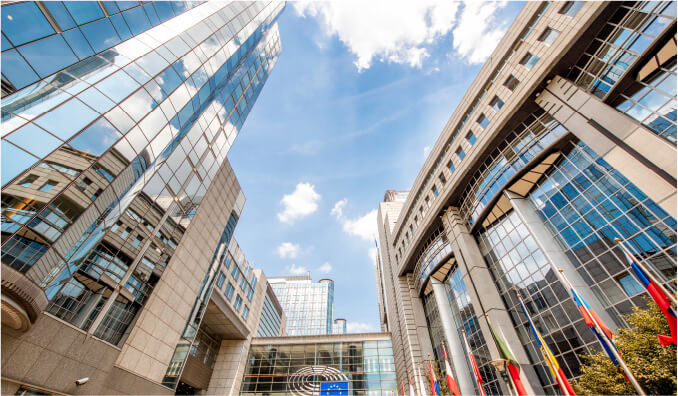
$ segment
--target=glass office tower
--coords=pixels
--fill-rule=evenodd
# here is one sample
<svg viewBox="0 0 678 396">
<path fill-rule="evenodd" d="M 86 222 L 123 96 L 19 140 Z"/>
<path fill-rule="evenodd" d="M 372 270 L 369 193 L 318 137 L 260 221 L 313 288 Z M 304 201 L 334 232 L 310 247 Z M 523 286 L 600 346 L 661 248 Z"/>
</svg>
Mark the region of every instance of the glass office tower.
<svg viewBox="0 0 678 396">
<path fill-rule="evenodd" d="M 44 313 L 121 349 L 125 356 L 125 343 L 174 256 L 181 256 L 182 240 L 207 196 L 219 195 L 214 189 L 223 189 L 223 202 L 231 202 L 222 214 L 201 225 L 204 240 L 216 243 L 231 214 L 240 215 L 233 205 L 237 196 L 240 210 L 244 200 L 225 158 L 282 50 L 276 20 L 285 3 L 241 2 L 135 2 L 14 2 L 2 4 L 2 175 L 2 275 L 12 273 L 12 291 L 3 284 L 3 295 L 26 311 L 15 324 L 25 330 Z M 157 377 L 168 357 L 156 352 L 153 374 L 142 374 L 147 377 Z M 176 321 L 185 324 L 189 314 L 176 306 Z M 187 301 L 195 301 L 196 289 L 181 295 Z M 198 255 L 191 276 L 203 271 Z M 214 197 L 209 205 L 219 206 Z"/>
<path fill-rule="evenodd" d="M 333 320 L 334 282 L 329 279 L 323 279 L 316 283 L 312 282 L 309 274 L 304 276 L 272 277 L 268 279 L 287 317 L 286 334 L 291 336 L 304 335 L 317 335 L 332 334 Z"/>
</svg>

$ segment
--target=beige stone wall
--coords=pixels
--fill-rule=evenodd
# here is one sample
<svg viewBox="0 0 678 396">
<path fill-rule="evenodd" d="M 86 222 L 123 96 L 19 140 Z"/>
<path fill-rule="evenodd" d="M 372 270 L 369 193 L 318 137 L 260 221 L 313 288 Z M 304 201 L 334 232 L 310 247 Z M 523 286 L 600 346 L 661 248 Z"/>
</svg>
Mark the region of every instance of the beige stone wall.
<svg viewBox="0 0 678 396">
<path fill-rule="evenodd" d="M 191 311 L 204 275 L 209 267 L 213 252 L 234 207 L 241 189 L 227 159 L 219 170 L 178 247 L 140 315 L 116 362 L 116 365 L 157 383 L 161 382 Z"/>
<path fill-rule="evenodd" d="M 118 369 L 112 366 L 121 350 L 94 337 L 87 337 L 86 333 L 47 314 L 43 314 L 26 333 L 16 332 L 2 326 L 2 394 L 13 394 L 21 383 L 39 387 L 66 394 L 172 394 L 169 390 L 135 375 Z M 86 377 L 90 380 L 85 385 L 77 386 L 74 380 Z"/>
</svg>

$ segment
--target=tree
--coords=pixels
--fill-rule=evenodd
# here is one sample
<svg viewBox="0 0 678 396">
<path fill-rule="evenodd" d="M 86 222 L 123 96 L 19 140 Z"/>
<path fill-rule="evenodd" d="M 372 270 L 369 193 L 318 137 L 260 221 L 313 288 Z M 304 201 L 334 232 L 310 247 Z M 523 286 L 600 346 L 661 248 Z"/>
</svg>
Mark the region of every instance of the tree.
<svg viewBox="0 0 678 396">
<path fill-rule="evenodd" d="M 648 299 L 646 303 L 647 308 L 634 307 L 633 312 L 625 318 L 631 327 L 620 329 L 615 338 L 615 342 L 623 359 L 646 393 L 651 394 L 665 395 L 676 394 L 676 345 L 664 347 L 660 345 L 657 338 L 657 334 L 669 334 L 669 328 L 665 318 L 657 306 Z M 581 377 L 574 385 L 577 393 L 594 395 L 609 394 L 635 394 L 634 390 L 611 362 L 603 351 L 593 355 L 579 355 L 583 358 L 584 363 L 581 368 Z"/>
</svg>

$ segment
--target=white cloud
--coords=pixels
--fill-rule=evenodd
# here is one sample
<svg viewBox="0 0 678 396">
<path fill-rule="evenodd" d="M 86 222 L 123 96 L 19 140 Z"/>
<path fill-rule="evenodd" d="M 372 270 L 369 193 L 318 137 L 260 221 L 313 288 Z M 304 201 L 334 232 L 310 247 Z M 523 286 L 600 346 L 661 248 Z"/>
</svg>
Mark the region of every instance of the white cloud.
<svg viewBox="0 0 678 396">
<path fill-rule="evenodd" d="M 294 264 L 290 265 L 292 266 L 286 266 L 286 270 L 291 274 L 296 275 L 302 275 L 307 273 L 308 271 L 307 267 L 301 266 L 297 266 Z"/>
<path fill-rule="evenodd" d="M 291 223 L 296 219 L 309 215 L 316 211 L 318 207 L 317 203 L 322 197 L 314 191 L 314 186 L 309 183 L 299 183 L 292 194 L 283 195 L 281 202 L 284 206 L 283 212 L 277 214 L 279 221 L 286 223 Z"/>
<path fill-rule="evenodd" d="M 424 150 L 424 157 L 425 159 L 428 155 L 430 151 L 431 147 L 429 146 L 425 146 L 423 152 Z"/>
<path fill-rule="evenodd" d="M 332 271 L 332 267 L 330 263 L 329 262 L 325 262 L 322 266 L 318 268 L 318 272 L 326 274 L 331 272 Z"/>
<path fill-rule="evenodd" d="M 496 16 L 496 12 L 507 5 L 507 1 L 499 2 L 491 2 L 467 1 L 459 19 L 459 22 L 453 30 L 453 46 L 455 50 L 461 57 L 466 58 L 469 63 L 482 63 L 489 57 L 503 36 L 508 25 L 499 21 Z"/>
<path fill-rule="evenodd" d="M 348 1 L 321 2 L 297 1 L 292 3 L 298 15 L 318 18 L 327 37 L 336 36 L 354 56 L 354 65 L 361 71 L 369 68 L 374 60 L 404 64 L 420 68 L 424 59 L 430 56 L 428 47 L 435 39 L 452 32 L 455 57 L 462 58 L 471 63 L 482 63 L 491 53 L 501 38 L 508 25 L 505 21 L 499 21 L 495 13 L 506 6 L 507 2 L 487 2 L 469 1 L 463 2 L 431 0 L 400 2 L 390 2 L 383 0 L 362 2 Z"/>
<path fill-rule="evenodd" d="M 299 15 L 315 17 L 322 21 L 325 34 L 329 36 L 336 35 L 356 57 L 354 63 L 359 71 L 369 68 L 374 58 L 384 61 L 407 64 L 414 67 L 420 67 L 423 59 L 430 55 L 424 45 L 432 42 L 434 38 L 448 33 L 454 26 L 459 3 L 451 1 L 444 2 L 435 0 L 398 2 L 396 7 L 392 2 L 383 0 L 364 2 L 351 1 L 323 2 L 292 2 L 293 6 Z"/>
<path fill-rule="evenodd" d="M 347 203 L 347 198 L 345 198 L 341 200 L 337 202 L 336 202 L 330 213 L 332 215 L 336 216 L 337 220 L 338 219 L 342 218 L 343 214 L 343 208 Z"/>
<path fill-rule="evenodd" d="M 289 242 L 283 242 L 278 246 L 277 251 L 280 258 L 294 258 L 298 256 L 301 251 L 300 245 Z"/>
<path fill-rule="evenodd" d="M 363 239 L 369 241 L 373 241 L 377 234 L 377 210 L 374 209 L 363 216 L 356 219 L 343 219 L 343 229 L 347 234 L 358 236 Z"/>
<path fill-rule="evenodd" d="M 376 331 L 375 327 L 372 324 L 359 322 L 347 322 L 347 333 L 359 333 L 372 332 Z"/>
</svg>

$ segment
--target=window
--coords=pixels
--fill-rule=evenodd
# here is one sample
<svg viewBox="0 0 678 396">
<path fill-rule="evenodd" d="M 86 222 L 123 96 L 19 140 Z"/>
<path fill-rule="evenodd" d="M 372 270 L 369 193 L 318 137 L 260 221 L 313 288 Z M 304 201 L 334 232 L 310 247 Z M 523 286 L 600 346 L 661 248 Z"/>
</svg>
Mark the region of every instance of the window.
<svg viewBox="0 0 678 396">
<path fill-rule="evenodd" d="M 220 272 L 219 275 L 217 283 L 218 288 L 222 289 L 225 280 L 225 276 L 223 272 Z"/>
<path fill-rule="evenodd" d="M 243 308 L 243 310 L 242 315 L 243 319 L 248 320 L 249 310 L 248 306 L 245 305 Z"/>
<path fill-rule="evenodd" d="M 415 216 L 414 220 L 416 225 L 418 226 L 419 224 L 419 217 L 417 216 Z"/>
<path fill-rule="evenodd" d="M 139 247 L 139 246 L 143 240 L 143 237 L 139 236 L 137 236 L 132 242 L 131 246 L 135 248 Z"/>
<path fill-rule="evenodd" d="M 477 123 L 484 129 L 488 126 L 489 122 L 489 120 L 485 115 L 484 113 L 481 113 L 477 120 Z"/>
<path fill-rule="evenodd" d="M 510 75 L 504 83 L 504 86 L 508 88 L 508 89 L 512 91 L 518 86 L 519 82 L 519 80 L 515 77 L 512 75 Z"/>
<path fill-rule="evenodd" d="M 234 266 L 233 270 L 232 271 L 232 277 L 234 278 L 234 282 L 238 282 L 240 276 L 240 272 L 237 266 Z"/>
<path fill-rule="evenodd" d="M 454 163 L 453 165 L 452 161 L 449 161 L 447 165 L 447 166 L 450 171 L 450 172 L 454 172 L 455 168 Z"/>
<path fill-rule="evenodd" d="M 227 300 L 231 301 L 234 292 L 234 288 L 232 284 L 229 282 L 226 287 L 224 294 Z"/>
<path fill-rule="evenodd" d="M 34 175 L 29 175 L 23 179 L 19 184 L 21 186 L 25 187 L 29 187 L 34 182 L 38 179 L 38 176 Z"/>
<path fill-rule="evenodd" d="M 497 112 L 503 107 L 504 103 L 498 96 L 494 96 L 494 97 L 490 103 L 490 106 Z"/>
<path fill-rule="evenodd" d="M 50 180 L 49 180 L 41 186 L 39 190 L 39 191 L 44 192 L 46 193 L 51 191 L 57 184 L 57 182 Z"/>
<path fill-rule="evenodd" d="M 441 181 L 442 185 L 445 185 L 447 181 L 446 178 L 443 173 L 440 173 L 439 176 L 439 180 Z"/>
<path fill-rule="evenodd" d="M 466 136 L 467 141 L 472 145 L 476 142 L 477 138 L 476 137 L 471 130 L 470 130 Z"/>
<path fill-rule="evenodd" d="M 426 207 L 430 207 L 431 205 L 430 198 L 427 196 L 425 199 Z"/>
<path fill-rule="evenodd" d="M 630 297 L 634 296 L 641 293 L 645 290 L 637 281 L 633 276 L 628 273 L 626 273 L 616 277 L 616 279 L 623 289 L 626 294 Z"/>
<path fill-rule="evenodd" d="M 240 295 L 236 295 L 236 298 L 234 303 L 234 307 L 236 311 L 236 312 L 240 312 L 240 309 L 242 305 L 242 298 Z"/>
<path fill-rule="evenodd" d="M 131 232 L 131 228 L 127 227 L 122 231 L 120 236 L 121 236 L 122 239 L 126 239 L 129 235 Z"/>
<path fill-rule="evenodd" d="M 79 190 L 83 191 L 87 189 L 92 183 L 92 182 L 89 178 L 85 177 L 82 178 L 77 181 L 76 182 L 76 186 Z"/>
<path fill-rule="evenodd" d="M 2 33 L 8 37 L 12 42 L 16 46 L 47 36 L 55 32 L 38 7 L 34 2 L 24 2 L 12 4 L 2 6 Z"/>
<path fill-rule="evenodd" d="M 457 156 L 461 159 L 463 159 L 464 158 L 466 154 L 465 153 L 461 147 L 458 147 L 456 151 Z"/>
<path fill-rule="evenodd" d="M 559 12 L 561 14 L 565 15 L 569 17 L 574 17 L 577 13 L 582 7 L 584 3 L 583 1 L 567 1 L 561 8 Z"/>
<path fill-rule="evenodd" d="M 560 32 L 556 30 L 549 27 L 547 27 L 538 39 L 538 41 L 540 41 L 547 45 L 551 45 L 557 38 L 559 36 Z"/>
<path fill-rule="evenodd" d="M 120 221 L 118 221 L 111 227 L 111 231 L 113 232 L 117 232 L 117 231 L 122 224 Z"/>
<path fill-rule="evenodd" d="M 247 293 L 247 297 L 250 302 L 251 302 L 253 298 L 254 290 L 252 287 L 249 287 Z"/>
<path fill-rule="evenodd" d="M 431 190 L 434 196 L 437 197 L 439 194 L 439 190 L 438 192 L 437 186 L 433 185 L 435 186 L 432 186 Z"/>
<path fill-rule="evenodd" d="M 537 62 L 539 58 L 535 56 L 528 52 L 521 60 L 520 63 L 522 65 L 527 69 L 530 70 Z"/>
<path fill-rule="evenodd" d="M 91 195 L 90 199 L 93 201 L 97 199 L 98 197 L 103 191 L 101 188 L 99 188 Z"/>
</svg>

